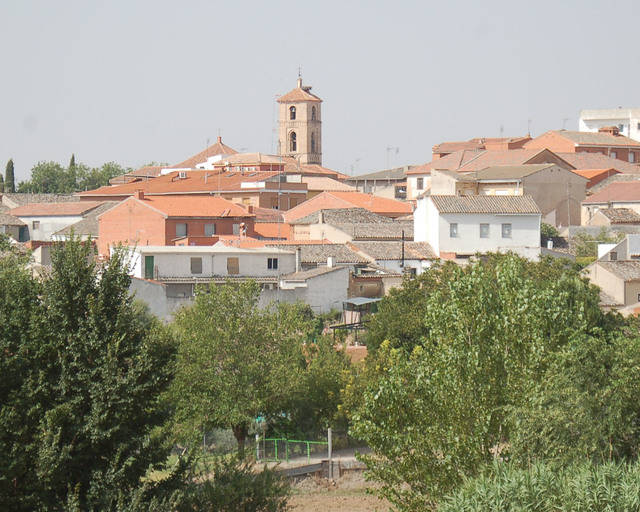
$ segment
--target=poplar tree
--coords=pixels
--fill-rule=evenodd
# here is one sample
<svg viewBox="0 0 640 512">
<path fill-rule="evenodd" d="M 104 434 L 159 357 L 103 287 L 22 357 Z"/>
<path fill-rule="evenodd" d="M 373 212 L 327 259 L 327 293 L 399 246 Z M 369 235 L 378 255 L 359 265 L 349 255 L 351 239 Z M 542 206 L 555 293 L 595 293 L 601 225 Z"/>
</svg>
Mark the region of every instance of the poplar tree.
<svg viewBox="0 0 640 512">
<path fill-rule="evenodd" d="M 11 193 L 15 193 L 15 183 L 14 168 L 14 164 L 13 159 L 9 159 L 9 160 L 6 166 L 5 179 L 5 191 Z"/>
</svg>

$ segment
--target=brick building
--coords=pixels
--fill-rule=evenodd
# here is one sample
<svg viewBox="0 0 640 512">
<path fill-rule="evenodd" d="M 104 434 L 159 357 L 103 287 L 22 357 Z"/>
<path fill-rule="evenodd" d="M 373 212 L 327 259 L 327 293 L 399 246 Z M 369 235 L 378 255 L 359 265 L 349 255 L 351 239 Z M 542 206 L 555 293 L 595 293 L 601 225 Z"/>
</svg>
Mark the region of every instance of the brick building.
<svg viewBox="0 0 640 512">
<path fill-rule="evenodd" d="M 129 245 L 156 246 L 181 245 L 185 243 L 199 245 L 214 244 L 218 236 L 230 235 L 243 236 L 254 236 L 254 215 L 243 208 L 219 197 L 203 196 L 146 196 L 140 190 L 136 195 L 121 202 L 98 217 L 99 228 L 98 249 L 100 255 L 107 256 L 111 247 L 120 243 Z"/>
</svg>

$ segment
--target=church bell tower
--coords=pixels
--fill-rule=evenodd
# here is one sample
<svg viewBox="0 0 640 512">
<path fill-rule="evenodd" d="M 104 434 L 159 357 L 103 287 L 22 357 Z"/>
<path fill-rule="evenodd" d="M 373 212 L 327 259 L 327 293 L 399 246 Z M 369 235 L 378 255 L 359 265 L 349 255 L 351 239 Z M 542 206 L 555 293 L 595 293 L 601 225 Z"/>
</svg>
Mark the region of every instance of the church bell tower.
<svg viewBox="0 0 640 512">
<path fill-rule="evenodd" d="M 311 92 L 312 87 L 303 85 L 302 79 L 299 75 L 297 82 L 297 87 L 286 94 L 278 98 L 279 108 L 279 155 L 295 157 L 302 164 L 315 164 L 322 165 L 321 109 L 322 100 Z"/>
</svg>

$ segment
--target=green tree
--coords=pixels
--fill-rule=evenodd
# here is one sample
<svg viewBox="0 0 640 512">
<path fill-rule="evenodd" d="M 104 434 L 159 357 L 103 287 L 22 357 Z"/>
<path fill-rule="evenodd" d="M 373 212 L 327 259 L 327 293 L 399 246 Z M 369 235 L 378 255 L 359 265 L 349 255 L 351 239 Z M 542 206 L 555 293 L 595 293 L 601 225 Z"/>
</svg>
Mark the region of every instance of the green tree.
<svg viewBox="0 0 640 512">
<path fill-rule="evenodd" d="M 552 362 L 554 353 L 577 337 L 597 334 L 600 329 L 616 328 L 620 320 L 600 312 L 598 290 L 573 270 L 549 260 L 534 264 L 513 255 L 494 255 L 464 267 L 436 268 L 426 272 L 437 274 L 427 278 L 438 284 L 425 300 L 421 296 L 423 326 L 422 339 L 414 341 L 412 349 L 386 341 L 368 362 L 363 374 L 355 377 L 346 390 L 346 405 L 352 425 L 352 433 L 371 447 L 374 454 L 364 457 L 371 476 L 382 483 L 380 493 L 403 510 L 421 510 L 434 505 L 439 497 L 453 489 L 466 476 L 473 476 L 492 459 L 506 454 L 513 426 L 509 410 L 522 404 L 531 381 L 539 382 Z"/>
<path fill-rule="evenodd" d="M 0 193 L 4 192 L 4 179 L 1 173 L 0 175 Z"/>
<path fill-rule="evenodd" d="M 6 192 L 13 193 L 16 191 L 15 187 L 15 183 L 14 164 L 13 159 L 9 159 L 6 166 L 5 177 L 5 188 Z"/>
<path fill-rule="evenodd" d="M 48 162 L 40 162 L 34 166 L 31 172 L 31 180 L 20 183 L 19 192 L 36 193 L 53 193 L 62 194 L 74 192 L 76 188 L 75 183 L 75 177 L 69 173 L 67 169 L 55 162 L 50 161 Z"/>
<path fill-rule="evenodd" d="M 78 170 L 75 190 L 78 191 L 92 190 L 102 186 L 108 185 L 111 178 L 125 174 L 128 170 L 114 162 L 108 162 L 97 168 L 89 168 L 85 166 L 81 166 Z"/>
<path fill-rule="evenodd" d="M 264 309 L 258 307 L 260 284 L 250 281 L 243 283 L 228 283 L 211 289 L 203 288 L 198 291 L 193 306 L 182 310 L 176 316 L 175 324 L 180 336 L 176 377 L 171 396 L 176 405 L 176 421 L 182 436 L 194 438 L 202 435 L 203 429 L 231 428 L 237 441 L 239 457 L 243 457 L 245 440 L 250 426 L 258 416 L 282 411 L 283 406 L 298 387 L 304 365 L 302 345 L 311 329 L 311 313 L 308 306 L 283 304 Z"/>
<path fill-rule="evenodd" d="M 75 159 L 75 154 L 71 154 L 73 155 L 71 156 L 68 168 L 71 169 L 75 168 L 76 164 Z"/>
<path fill-rule="evenodd" d="M 52 256 L 52 272 L 40 286 L 23 267 L 10 260 L 0 260 L 0 341 L 2 345 L 2 382 L 0 389 L 0 439 L 3 455 L 0 461 L 0 507 L 4 510 L 99 510 L 127 510 L 131 502 L 161 499 L 162 486 L 145 483 L 142 479 L 150 469 L 163 468 L 171 447 L 160 428 L 169 416 L 159 397 L 169 385 L 174 368 L 175 344 L 162 326 L 133 308 L 128 292 L 129 280 L 123 259 L 118 255 L 100 269 L 94 264 L 91 246 L 74 241 L 57 249 Z"/>
</svg>

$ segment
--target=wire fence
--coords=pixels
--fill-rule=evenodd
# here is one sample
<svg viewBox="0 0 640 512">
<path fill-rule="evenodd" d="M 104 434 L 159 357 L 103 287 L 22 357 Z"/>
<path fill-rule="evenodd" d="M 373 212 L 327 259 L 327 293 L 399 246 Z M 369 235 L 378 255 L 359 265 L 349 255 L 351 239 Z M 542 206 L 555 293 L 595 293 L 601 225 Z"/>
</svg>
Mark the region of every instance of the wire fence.
<svg viewBox="0 0 640 512">
<path fill-rule="evenodd" d="M 328 442 L 324 441 L 296 440 L 291 440 L 283 438 L 272 438 L 256 437 L 256 460 L 263 462 L 288 462 L 294 459 L 306 458 L 309 463 L 311 458 L 326 457 L 328 452 Z"/>
</svg>

